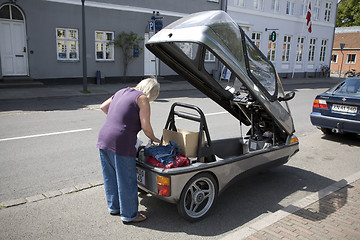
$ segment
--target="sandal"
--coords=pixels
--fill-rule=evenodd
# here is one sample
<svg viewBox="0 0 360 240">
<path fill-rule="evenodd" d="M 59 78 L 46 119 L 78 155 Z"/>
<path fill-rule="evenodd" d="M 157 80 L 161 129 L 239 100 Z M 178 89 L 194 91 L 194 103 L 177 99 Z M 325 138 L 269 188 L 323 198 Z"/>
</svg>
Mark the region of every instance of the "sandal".
<svg viewBox="0 0 360 240">
<path fill-rule="evenodd" d="M 138 217 L 131 221 L 123 221 L 124 224 L 133 223 L 133 222 L 135 223 L 145 221 L 147 218 L 144 214 L 140 213 L 139 212 Z"/>
</svg>

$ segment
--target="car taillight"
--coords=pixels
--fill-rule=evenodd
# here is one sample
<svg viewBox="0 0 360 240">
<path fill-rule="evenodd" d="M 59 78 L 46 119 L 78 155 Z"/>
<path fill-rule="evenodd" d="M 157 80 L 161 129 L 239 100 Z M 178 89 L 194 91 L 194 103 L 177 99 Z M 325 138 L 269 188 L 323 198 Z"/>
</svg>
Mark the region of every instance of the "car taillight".
<svg viewBox="0 0 360 240">
<path fill-rule="evenodd" d="M 315 99 L 313 103 L 313 107 L 316 108 L 328 109 L 328 107 L 326 101 L 322 99 Z"/>
<path fill-rule="evenodd" d="M 168 177 L 158 176 L 157 175 L 157 180 L 158 194 L 162 196 L 170 196 L 170 179 Z"/>
</svg>

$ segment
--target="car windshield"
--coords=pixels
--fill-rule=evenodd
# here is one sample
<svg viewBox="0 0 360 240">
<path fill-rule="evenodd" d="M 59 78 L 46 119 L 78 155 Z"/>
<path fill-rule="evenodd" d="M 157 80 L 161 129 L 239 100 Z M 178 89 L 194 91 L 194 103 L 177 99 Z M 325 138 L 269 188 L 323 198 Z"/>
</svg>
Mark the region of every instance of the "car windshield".
<svg viewBox="0 0 360 240">
<path fill-rule="evenodd" d="M 238 25 L 229 15 L 224 12 L 214 11 L 209 11 L 196 14 L 186 17 L 166 27 L 169 29 L 175 29 L 188 28 L 202 26 L 207 26 L 220 38 L 222 43 L 229 49 L 231 53 L 245 69 L 244 60 L 244 55 L 243 38 L 245 41 L 245 48 L 248 58 L 249 70 L 248 74 L 254 82 L 271 96 L 273 96 L 276 92 L 276 75 L 274 67 L 272 65 L 260 51 L 245 34 L 243 34 Z M 195 44 L 181 44 L 180 48 L 189 56 L 195 52 L 190 48 Z"/>
<path fill-rule="evenodd" d="M 355 96 L 360 97 L 360 79 L 355 78 L 353 79 L 349 78 L 351 79 L 348 79 L 343 82 L 336 87 L 334 89 L 332 92 L 333 95 L 338 95 Z"/>
</svg>

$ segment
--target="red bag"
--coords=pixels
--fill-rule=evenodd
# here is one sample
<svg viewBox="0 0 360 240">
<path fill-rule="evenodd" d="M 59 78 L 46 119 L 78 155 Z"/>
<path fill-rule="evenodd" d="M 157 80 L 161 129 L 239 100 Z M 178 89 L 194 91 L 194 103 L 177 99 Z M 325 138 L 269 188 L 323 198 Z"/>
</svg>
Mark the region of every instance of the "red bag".
<svg viewBox="0 0 360 240">
<path fill-rule="evenodd" d="M 156 167 L 164 168 L 166 169 L 180 167 L 185 166 L 189 166 L 190 164 L 190 160 L 184 155 L 178 155 L 174 157 L 175 163 L 176 164 L 172 163 L 172 162 L 166 165 L 161 164 L 158 160 L 151 156 L 147 157 L 147 163 L 148 163 Z"/>
</svg>

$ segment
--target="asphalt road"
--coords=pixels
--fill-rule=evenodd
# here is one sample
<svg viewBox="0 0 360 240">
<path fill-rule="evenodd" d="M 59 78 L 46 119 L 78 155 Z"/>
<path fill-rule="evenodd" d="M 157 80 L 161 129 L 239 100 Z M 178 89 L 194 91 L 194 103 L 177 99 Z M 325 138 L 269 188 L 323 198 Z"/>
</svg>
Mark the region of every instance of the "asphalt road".
<svg viewBox="0 0 360 240">
<path fill-rule="evenodd" d="M 297 94 L 290 104 L 300 142 L 300 151 L 285 165 L 274 169 L 264 174 L 253 175 L 228 188 L 218 199 L 210 216 L 199 223 L 191 224 L 184 221 L 177 213 L 176 206 L 162 201 L 148 195 L 140 196 L 140 210 L 146 210 L 151 219 L 141 231 L 136 227 L 122 227 L 118 224 L 119 220 L 102 213 L 102 209 L 106 214 L 106 205 L 102 186 L 74 194 L 35 203 L 31 207 L 22 206 L 13 208 L 9 213 L 13 213 L 27 209 L 28 215 L 43 218 L 44 224 L 52 225 L 51 213 L 41 213 L 41 208 L 52 209 L 54 213 L 59 209 L 67 214 L 63 215 L 64 231 L 69 231 L 78 236 L 95 236 L 106 229 L 108 236 L 132 236 L 132 238 L 143 239 L 150 235 L 152 239 L 216 239 L 238 228 L 254 222 L 271 213 L 290 205 L 300 199 L 360 170 L 358 162 L 360 140 L 354 135 L 326 136 L 310 124 L 309 116 L 313 98 L 325 88 L 294 86 Z M 100 103 L 109 96 L 94 96 L 40 100 L 12 101 L 2 102 L 0 108 L 0 154 L 0 201 L 36 195 L 41 193 L 97 180 L 102 178 L 96 143 L 97 133 L 106 116 L 98 108 Z M 162 93 L 157 101 L 152 104 L 152 121 L 155 132 L 160 138 L 171 104 L 176 101 L 198 105 L 205 113 L 212 138 L 234 137 L 240 133 L 240 125 L 221 108 L 195 90 L 184 93 L 168 92 Z M 85 214 L 102 218 L 95 221 L 98 225 L 90 227 L 79 222 Z M 181 120 L 178 127 L 192 130 L 198 128 L 191 122 Z M 31 217 L 26 220 L 18 219 L 18 221 L 32 225 Z M 84 202 L 75 202 L 79 194 Z"/>
<path fill-rule="evenodd" d="M 102 179 L 98 155 L 96 147 L 97 134 L 106 116 L 98 108 L 100 103 L 109 96 L 92 96 L 88 97 L 58 98 L 46 100 L 38 100 L 8 101 L 1 107 L 0 130 L 1 134 L 0 141 L 1 164 L 0 173 L 1 178 L 0 185 L 0 201 L 30 196 L 83 183 Z M 239 135 L 241 131 L 245 134 L 247 127 L 243 126 L 224 110 L 197 90 L 192 90 L 185 93 L 167 92 L 162 93 L 156 102 L 152 103 L 152 123 L 156 135 L 160 137 L 167 118 L 168 111 L 172 103 L 177 101 L 198 105 L 206 115 L 210 134 L 213 139 L 230 137 Z M 318 130 L 311 125 L 309 118 L 313 99 L 315 95 L 325 90 L 324 88 L 306 88 L 299 86 L 295 86 L 296 96 L 289 104 L 293 115 L 297 136 L 301 137 Z M 198 131 L 198 124 L 185 120 L 178 120 L 177 127 L 189 130 Z M 344 176 L 348 173 L 342 173 L 343 168 L 334 171 L 340 176 Z M 146 143 L 147 139 L 141 132 L 138 137 Z M 301 163 L 300 166 L 307 168 L 312 167 Z"/>
</svg>

